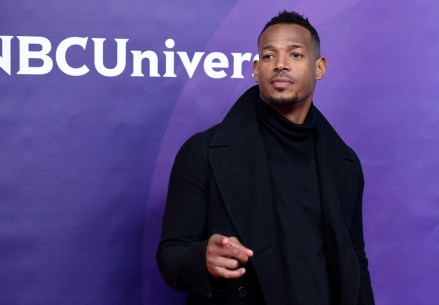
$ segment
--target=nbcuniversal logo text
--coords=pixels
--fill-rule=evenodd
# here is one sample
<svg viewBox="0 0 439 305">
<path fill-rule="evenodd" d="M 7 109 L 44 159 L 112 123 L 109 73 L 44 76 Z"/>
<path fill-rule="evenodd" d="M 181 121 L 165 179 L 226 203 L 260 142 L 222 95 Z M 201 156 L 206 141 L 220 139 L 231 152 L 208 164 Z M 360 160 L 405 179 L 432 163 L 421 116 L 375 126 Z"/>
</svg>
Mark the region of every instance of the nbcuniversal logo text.
<svg viewBox="0 0 439 305">
<path fill-rule="evenodd" d="M 116 77 L 127 71 L 134 77 L 164 77 L 173 78 L 183 76 L 176 74 L 175 69 L 176 65 L 181 65 L 177 68 L 183 67 L 190 79 L 196 71 L 202 69 L 207 76 L 214 79 L 229 78 L 244 78 L 242 72 L 244 64 L 249 64 L 258 59 L 258 55 L 253 55 L 249 53 L 230 53 L 229 56 L 220 52 L 195 52 L 190 55 L 184 51 L 174 51 L 175 42 L 171 37 L 165 41 L 165 50 L 158 53 L 151 50 L 142 51 L 138 50 L 131 50 L 128 55 L 127 44 L 129 40 L 117 38 L 110 42 L 105 42 L 106 38 L 68 37 L 62 41 L 55 47 L 48 38 L 39 36 L 0 36 L 0 75 L 5 74 L 11 75 L 12 59 L 12 50 L 14 39 L 18 39 L 18 70 L 15 74 L 26 75 L 44 75 L 51 72 L 55 64 L 64 74 L 72 76 L 82 76 L 88 73 L 93 69 L 99 74 L 106 77 Z M 79 66 L 75 59 L 75 64 L 69 63 L 67 52 L 71 49 L 77 52 L 79 46 L 81 52 L 93 52 L 93 63 L 88 65 L 83 62 Z M 109 48 L 116 48 L 116 64 L 108 67 L 104 64 L 105 44 Z M 127 55 L 132 57 L 132 67 L 127 67 Z M 164 71 L 159 72 L 159 63 L 164 64 Z"/>
</svg>

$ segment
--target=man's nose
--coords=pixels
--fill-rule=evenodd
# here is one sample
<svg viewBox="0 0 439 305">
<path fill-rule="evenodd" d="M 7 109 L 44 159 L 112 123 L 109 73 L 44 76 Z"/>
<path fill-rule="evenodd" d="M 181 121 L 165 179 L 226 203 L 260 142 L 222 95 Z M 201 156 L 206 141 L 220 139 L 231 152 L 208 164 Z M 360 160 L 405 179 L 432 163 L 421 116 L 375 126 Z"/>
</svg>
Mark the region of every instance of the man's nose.
<svg viewBox="0 0 439 305">
<path fill-rule="evenodd" d="M 289 60 L 288 56 L 284 55 L 278 55 L 276 59 L 277 59 L 276 63 L 275 64 L 275 70 L 278 71 L 288 70 L 289 72 L 290 68 Z"/>
</svg>

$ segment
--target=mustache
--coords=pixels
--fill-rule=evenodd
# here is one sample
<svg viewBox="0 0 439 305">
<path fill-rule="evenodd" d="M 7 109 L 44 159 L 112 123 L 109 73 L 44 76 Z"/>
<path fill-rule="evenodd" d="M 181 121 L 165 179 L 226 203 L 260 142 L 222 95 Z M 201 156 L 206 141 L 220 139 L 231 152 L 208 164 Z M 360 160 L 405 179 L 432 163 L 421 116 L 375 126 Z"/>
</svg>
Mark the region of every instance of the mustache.
<svg viewBox="0 0 439 305">
<path fill-rule="evenodd" d="M 271 81 L 273 81 L 277 79 L 281 79 L 290 81 L 290 82 L 294 83 L 297 81 L 294 78 L 289 75 L 284 71 L 281 71 L 277 73 L 271 78 Z"/>
</svg>

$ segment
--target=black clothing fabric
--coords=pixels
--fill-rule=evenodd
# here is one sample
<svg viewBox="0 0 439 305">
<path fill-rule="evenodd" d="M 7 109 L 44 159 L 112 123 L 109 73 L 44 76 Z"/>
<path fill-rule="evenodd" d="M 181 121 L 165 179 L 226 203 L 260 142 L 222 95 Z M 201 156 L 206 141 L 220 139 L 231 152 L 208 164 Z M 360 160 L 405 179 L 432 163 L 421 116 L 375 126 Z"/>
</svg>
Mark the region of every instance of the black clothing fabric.
<svg viewBox="0 0 439 305">
<path fill-rule="evenodd" d="M 222 304 L 227 300 L 227 305 L 250 304 L 288 305 L 285 293 L 286 282 L 282 275 L 285 269 L 276 222 L 275 206 L 266 203 L 272 202 L 273 198 L 267 152 L 260 132 L 255 103 L 260 95 L 259 88 L 255 85 L 241 96 L 220 124 L 193 136 L 182 146 L 176 157 L 170 177 L 167 201 L 163 221 L 162 236 L 157 253 L 158 266 L 163 277 L 170 286 L 188 293 L 187 305 Z M 373 305 L 374 301 L 364 246 L 362 226 L 362 195 L 364 183 L 361 165 L 356 155 L 341 139 L 319 111 L 315 108 L 316 122 L 314 142 L 319 184 L 323 232 L 326 249 L 327 263 L 333 296 L 333 305 Z M 215 233 L 237 237 L 243 245 L 253 250 L 254 255 L 245 266 L 249 271 L 239 278 L 228 280 L 218 286 L 211 281 L 207 271 L 205 258 L 208 238 Z"/>
<path fill-rule="evenodd" d="M 262 100 L 258 98 L 257 109 L 262 137 L 266 146 L 271 175 L 278 230 L 281 241 L 281 249 L 285 267 L 284 273 L 288 303 L 294 305 L 329 305 L 331 296 L 329 286 L 329 280 L 326 267 L 326 258 L 322 228 L 322 219 L 319 189 L 313 138 L 315 123 L 314 108 L 311 107 L 307 117 L 303 124 L 294 124 L 280 114 Z"/>
<path fill-rule="evenodd" d="M 267 152 L 270 159 L 276 159 L 277 161 L 290 163 L 293 165 L 302 165 L 315 159 L 314 154 L 313 135 L 316 125 L 316 119 L 314 106 L 311 106 L 310 110 L 303 124 L 294 124 L 279 113 L 270 106 L 259 97 L 256 102 L 257 112 L 261 128 L 261 134 L 267 147 Z"/>
</svg>

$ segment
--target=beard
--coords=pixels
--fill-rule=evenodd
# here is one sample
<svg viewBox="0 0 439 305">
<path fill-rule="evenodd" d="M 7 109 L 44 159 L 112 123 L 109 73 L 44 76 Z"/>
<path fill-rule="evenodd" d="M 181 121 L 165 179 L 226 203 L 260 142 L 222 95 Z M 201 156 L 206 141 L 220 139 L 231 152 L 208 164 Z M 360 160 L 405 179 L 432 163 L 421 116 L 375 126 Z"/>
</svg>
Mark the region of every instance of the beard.
<svg viewBox="0 0 439 305">
<path fill-rule="evenodd" d="M 268 98 L 268 103 L 273 106 L 292 106 L 296 105 L 300 103 L 298 96 L 295 93 L 293 96 L 284 98 L 277 98 L 270 96 Z"/>
</svg>

